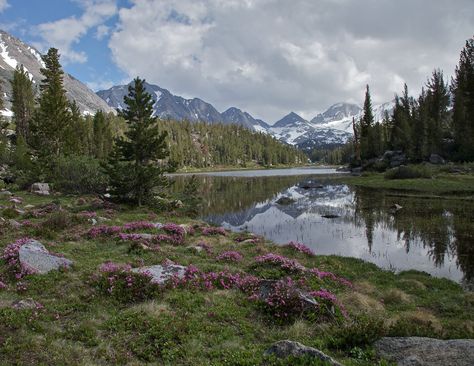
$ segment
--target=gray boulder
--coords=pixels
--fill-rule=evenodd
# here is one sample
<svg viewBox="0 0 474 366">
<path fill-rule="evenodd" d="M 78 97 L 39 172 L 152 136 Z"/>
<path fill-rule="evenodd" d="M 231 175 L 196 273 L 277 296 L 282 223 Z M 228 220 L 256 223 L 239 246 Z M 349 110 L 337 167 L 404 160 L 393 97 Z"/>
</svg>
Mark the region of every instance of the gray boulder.
<svg viewBox="0 0 474 366">
<path fill-rule="evenodd" d="M 19 248 L 19 257 L 20 263 L 23 267 L 31 269 L 36 273 L 43 274 L 47 273 L 53 270 L 57 270 L 61 268 L 67 268 L 71 266 L 73 262 L 71 260 L 49 253 L 47 249 L 39 241 L 31 239 Z"/>
<path fill-rule="evenodd" d="M 176 276 L 180 279 L 184 277 L 185 273 L 187 267 L 179 265 L 171 264 L 167 264 L 165 265 L 156 265 L 137 268 L 132 269 L 132 272 L 150 275 L 152 278 L 152 282 L 156 283 L 161 285 L 166 283 L 170 279 Z"/>
<path fill-rule="evenodd" d="M 6 190 L 2 190 L 1 192 L 0 190 L 0 198 L 3 197 L 8 197 L 12 196 L 12 193 L 11 192 Z"/>
<path fill-rule="evenodd" d="M 342 366 L 342 364 L 338 362 L 329 356 L 317 349 L 310 347 L 308 347 L 298 342 L 293 341 L 289 340 L 283 340 L 275 343 L 269 348 L 265 352 L 265 356 L 273 355 L 278 358 L 286 358 L 290 356 L 299 357 L 310 357 L 324 361 L 328 364 L 332 366 Z"/>
<path fill-rule="evenodd" d="M 439 155 L 437 154 L 431 154 L 429 158 L 429 162 L 432 164 L 439 165 L 443 165 L 447 162 Z"/>
<path fill-rule="evenodd" d="M 50 195 L 50 188 L 48 183 L 35 183 L 33 184 L 32 184 L 30 189 L 31 193 L 33 193 L 39 195 L 44 195 L 42 196 Z"/>
<path fill-rule="evenodd" d="M 448 340 L 443 340 L 420 337 L 384 337 L 373 344 L 378 355 L 392 362 L 396 362 L 398 366 L 443 366 L 447 365 L 454 366 L 470 366 L 474 365 L 474 340 L 470 339 Z"/>
<path fill-rule="evenodd" d="M 19 310 L 30 309 L 39 309 L 43 307 L 42 305 L 31 298 L 28 298 L 19 300 L 13 302 L 11 306 L 15 309 Z"/>
</svg>

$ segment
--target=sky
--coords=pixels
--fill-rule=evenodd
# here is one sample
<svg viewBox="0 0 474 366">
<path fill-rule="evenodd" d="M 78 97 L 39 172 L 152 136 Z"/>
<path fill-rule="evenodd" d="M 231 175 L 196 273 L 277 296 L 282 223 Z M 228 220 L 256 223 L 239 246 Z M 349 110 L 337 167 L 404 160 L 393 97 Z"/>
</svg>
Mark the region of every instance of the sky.
<svg viewBox="0 0 474 366">
<path fill-rule="evenodd" d="M 96 91 L 127 83 L 137 75 L 182 97 L 198 97 L 212 104 L 221 112 L 234 105 L 271 124 L 291 111 L 310 119 L 333 104 L 340 102 L 363 103 L 365 85 L 369 84 L 374 104 L 390 101 L 407 84 L 412 95 L 417 95 L 435 67 L 443 70 L 447 79 L 452 75 L 465 41 L 474 35 L 474 0 L 177 0 L 0 0 L 0 28 L 45 52 L 50 47 L 58 47 L 64 69 Z"/>
</svg>

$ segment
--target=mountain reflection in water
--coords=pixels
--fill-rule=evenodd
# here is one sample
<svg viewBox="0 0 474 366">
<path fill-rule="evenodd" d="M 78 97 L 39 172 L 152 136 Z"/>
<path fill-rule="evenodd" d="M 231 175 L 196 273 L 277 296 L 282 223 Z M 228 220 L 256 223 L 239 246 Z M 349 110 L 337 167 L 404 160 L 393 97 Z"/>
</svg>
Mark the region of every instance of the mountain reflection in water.
<svg viewBox="0 0 474 366">
<path fill-rule="evenodd" d="M 402 197 L 387 191 L 368 190 L 336 183 L 329 178 L 315 176 L 311 177 L 292 176 L 266 177 L 236 177 L 198 176 L 204 201 L 200 217 L 211 223 L 223 226 L 235 231 L 246 230 L 262 235 L 277 243 L 302 242 L 319 254 L 333 254 L 360 258 L 374 263 L 383 268 L 399 271 L 414 269 L 427 272 L 435 276 L 450 278 L 471 288 L 474 283 L 474 202 L 467 200 L 428 199 L 417 197 Z M 187 177 L 176 177 L 175 188 L 179 191 Z M 276 203 L 282 197 L 289 197 L 289 205 Z M 402 206 L 398 211 L 392 207 L 396 204 Z"/>
</svg>

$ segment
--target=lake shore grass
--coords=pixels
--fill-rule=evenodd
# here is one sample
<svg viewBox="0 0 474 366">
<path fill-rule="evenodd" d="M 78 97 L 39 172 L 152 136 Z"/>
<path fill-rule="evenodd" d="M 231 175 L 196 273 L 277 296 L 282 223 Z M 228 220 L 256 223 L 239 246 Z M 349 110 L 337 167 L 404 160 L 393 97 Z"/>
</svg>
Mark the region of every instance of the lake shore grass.
<svg viewBox="0 0 474 366">
<path fill-rule="evenodd" d="M 387 179 L 384 173 L 365 172 L 359 176 L 344 175 L 334 178 L 337 180 L 354 186 L 363 187 L 374 189 L 380 189 L 396 191 L 408 193 L 420 193 L 432 197 L 455 196 L 469 197 L 474 200 L 474 173 L 467 172 L 462 174 L 456 173 L 451 173 L 438 169 L 433 169 L 432 178 L 396 179 Z"/>
<path fill-rule="evenodd" d="M 319 364 L 293 360 L 278 360 L 265 357 L 263 352 L 275 341 L 290 339 L 320 349 L 346 365 L 390 365 L 385 361 L 377 358 L 372 347 L 372 342 L 383 335 L 400 336 L 427 336 L 439 338 L 474 338 L 474 296 L 450 280 L 432 277 L 422 272 L 408 271 L 397 274 L 358 259 L 335 256 L 310 255 L 298 246 L 280 246 L 253 235 L 211 230 L 205 223 L 171 212 L 158 214 L 149 209 L 110 206 L 91 196 L 80 197 L 68 196 L 41 197 L 22 192 L 14 192 L 21 204 L 16 203 L 16 211 L 7 197 L 0 199 L 2 222 L 0 228 L 0 254 L 11 242 L 26 237 L 38 239 L 50 250 L 74 261 L 72 268 L 43 275 L 33 274 L 16 279 L 5 261 L 0 261 L 0 320 L 0 360 L 7 365 L 106 365 L 278 365 Z M 296 314 L 290 318 L 277 318 L 270 308 L 251 300 L 246 293 L 236 288 L 215 286 L 207 289 L 183 285 L 156 289 L 148 296 L 142 291 L 125 301 L 116 288 L 103 291 L 97 284 L 98 277 L 107 281 L 118 273 L 104 274 L 98 269 L 106 262 L 129 264 L 133 267 L 160 264 L 167 261 L 186 266 L 194 266 L 204 273 L 228 273 L 252 276 L 262 279 L 305 281 L 312 290 L 328 290 L 347 311 L 347 317 L 329 310 L 315 317 Z M 91 235 L 91 229 L 101 227 L 136 227 L 132 223 L 173 223 L 183 225 L 188 233 L 177 243 L 162 242 L 156 246 L 108 235 Z M 12 303 L 29 297 L 41 305 L 31 309 L 13 309 Z M 284 260 L 285 266 L 276 266 L 257 259 L 270 254 Z M 161 234 L 160 229 L 143 229 L 140 233 Z M 308 269 L 316 269 L 317 277 L 308 276 Z M 130 294 L 125 286 L 123 294 Z"/>
<path fill-rule="evenodd" d="M 280 165 L 264 166 L 257 164 L 246 164 L 246 166 L 216 166 L 200 168 L 192 167 L 184 167 L 177 170 L 175 174 L 187 173 L 185 174 L 200 173 L 220 172 L 229 171 L 235 171 L 258 170 L 286 169 L 299 168 L 308 168 L 327 167 L 325 166 L 318 166 L 310 164 L 294 164 Z"/>
</svg>

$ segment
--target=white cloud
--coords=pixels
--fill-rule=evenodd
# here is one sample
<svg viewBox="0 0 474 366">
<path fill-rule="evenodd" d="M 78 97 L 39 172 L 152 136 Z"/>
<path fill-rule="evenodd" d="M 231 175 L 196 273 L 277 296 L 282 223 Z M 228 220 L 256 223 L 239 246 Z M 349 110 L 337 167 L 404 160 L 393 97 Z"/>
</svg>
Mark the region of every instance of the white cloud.
<svg viewBox="0 0 474 366">
<path fill-rule="evenodd" d="M 322 111 L 331 104 L 341 101 L 349 101 L 362 103 L 366 84 L 370 84 L 374 102 L 384 102 L 392 99 L 395 92 L 400 92 L 405 81 L 412 90 L 418 91 L 434 67 L 441 67 L 448 74 L 452 73 L 465 39 L 471 36 L 474 19 L 474 5 L 471 0 L 438 0 L 435 7 L 431 0 L 402 0 L 395 2 L 391 0 L 296 0 L 291 2 L 283 0 L 133 0 L 131 7 L 120 9 L 118 24 L 112 32 L 109 44 L 115 63 L 131 77 L 138 75 L 175 93 L 187 96 L 197 96 L 211 102 L 221 111 L 230 106 L 237 106 L 272 123 L 291 110 L 301 111 L 305 115 Z"/>
<path fill-rule="evenodd" d="M 97 38 L 95 39 L 101 40 L 108 36 L 110 32 L 110 28 L 107 26 L 103 24 L 102 24 L 97 27 L 95 37 Z"/>
<path fill-rule="evenodd" d="M 62 61 L 66 63 L 71 62 L 77 62 L 82 63 L 87 61 L 87 56 L 84 52 L 74 50 L 73 46 L 78 43 L 83 36 L 93 27 L 99 27 L 109 18 L 117 13 L 116 0 L 77 0 L 76 2 L 82 6 L 84 10 L 83 14 L 79 17 L 73 16 L 55 21 L 39 24 L 36 28 L 43 41 L 37 44 L 43 50 L 52 46 L 57 47 L 62 55 Z M 101 36 L 105 30 L 101 27 Z M 99 34 L 99 28 L 96 33 Z"/>
<path fill-rule="evenodd" d="M 10 6 L 7 0 L 0 0 L 0 13 L 7 9 L 9 6 L 10 8 Z"/>
</svg>

